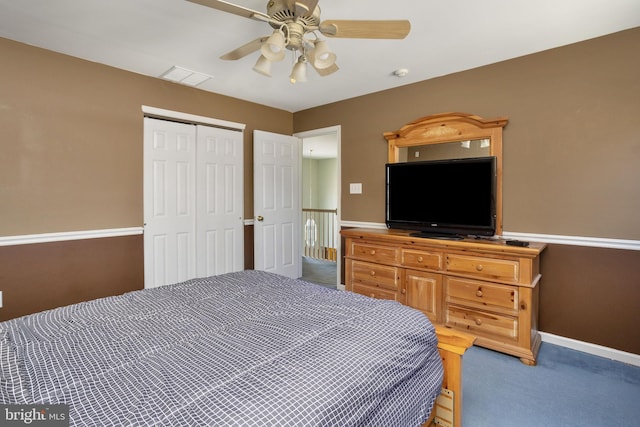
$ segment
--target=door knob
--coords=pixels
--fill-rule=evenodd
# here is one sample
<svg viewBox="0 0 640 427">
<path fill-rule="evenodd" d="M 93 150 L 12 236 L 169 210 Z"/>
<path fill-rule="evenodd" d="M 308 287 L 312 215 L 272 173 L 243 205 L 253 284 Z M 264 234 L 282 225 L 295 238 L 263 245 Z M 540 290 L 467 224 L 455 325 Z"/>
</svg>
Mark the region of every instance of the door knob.
<svg viewBox="0 0 640 427">
<path fill-rule="evenodd" d="M 264 218 L 263 216 L 257 216 L 257 217 L 256 219 L 261 222 L 265 219 Z"/>
</svg>

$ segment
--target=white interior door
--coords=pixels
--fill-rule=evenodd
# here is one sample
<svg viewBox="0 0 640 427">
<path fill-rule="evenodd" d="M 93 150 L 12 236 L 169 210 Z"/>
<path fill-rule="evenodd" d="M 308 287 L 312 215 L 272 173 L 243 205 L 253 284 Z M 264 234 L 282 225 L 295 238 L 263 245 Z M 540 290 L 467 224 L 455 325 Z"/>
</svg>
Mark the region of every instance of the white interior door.
<svg viewBox="0 0 640 427">
<path fill-rule="evenodd" d="M 259 131 L 254 132 L 254 268 L 296 278 L 302 275 L 300 244 L 301 238 L 301 217 L 300 140 L 296 137 Z"/>
<path fill-rule="evenodd" d="M 144 147 L 144 234 L 145 288 L 160 286 L 195 278 L 242 270 L 244 266 L 243 179 L 242 132 L 207 126 L 188 124 L 150 118 L 145 118 Z"/>
<path fill-rule="evenodd" d="M 195 150 L 196 126 L 192 125 L 148 118 L 144 118 L 144 125 L 144 230 L 145 288 L 155 287 L 186 280 L 195 276 L 196 268 L 195 237 Z"/>
<path fill-rule="evenodd" d="M 197 276 L 202 277 L 243 270 L 244 266 L 243 181 L 243 136 L 241 132 L 205 126 L 197 126 L 197 188 L 196 192 L 197 214 L 196 238 L 197 246 Z"/>
</svg>

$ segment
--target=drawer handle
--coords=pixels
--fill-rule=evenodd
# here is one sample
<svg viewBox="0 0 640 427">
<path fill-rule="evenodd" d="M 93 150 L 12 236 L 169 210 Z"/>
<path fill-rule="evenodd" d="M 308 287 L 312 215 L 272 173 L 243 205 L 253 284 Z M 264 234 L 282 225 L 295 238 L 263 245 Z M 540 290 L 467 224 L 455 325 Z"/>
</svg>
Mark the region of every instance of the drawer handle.
<svg viewBox="0 0 640 427">
<path fill-rule="evenodd" d="M 370 273 L 370 274 L 372 277 L 376 275 L 376 272 L 372 270 Z"/>
<path fill-rule="evenodd" d="M 373 293 L 371 294 L 370 295 L 371 298 L 375 298 L 375 294 Z"/>
<path fill-rule="evenodd" d="M 477 298 L 478 297 L 482 297 L 483 293 L 481 289 L 478 289 L 476 293 Z"/>
<path fill-rule="evenodd" d="M 370 249 L 370 255 L 375 255 L 376 251 L 372 249 L 371 251 Z"/>
<path fill-rule="evenodd" d="M 479 271 L 483 271 L 484 268 L 482 264 L 480 264 L 476 266 L 476 270 Z"/>
<path fill-rule="evenodd" d="M 422 263 L 424 259 L 423 258 L 422 256 L 419 256 L 417 259 L 418 262 L 421 263 Z"/>
<path fill-rule="evenodd" d="M 475 319 L 475 323 L 478 327 L 479 326 L 482 324 L 482 320 L 478 318 Z"/>
</svg>

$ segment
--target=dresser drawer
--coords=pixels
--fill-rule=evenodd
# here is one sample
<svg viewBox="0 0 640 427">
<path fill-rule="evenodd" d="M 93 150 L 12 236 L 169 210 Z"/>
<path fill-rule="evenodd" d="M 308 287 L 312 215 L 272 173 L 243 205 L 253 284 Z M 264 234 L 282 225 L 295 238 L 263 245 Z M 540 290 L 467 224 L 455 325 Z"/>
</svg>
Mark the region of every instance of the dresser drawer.
<svg viewBox="0 0 640 427">
<path fill-rule="evenodd" d="M 481 311 L 483 310 L 474 310 L 454 305 L 448 305 L 445 314 L 445 324 L 454 328 L 490 338 L 498 339 L 501 341 L 518 341 L 518 322 L 517 318 Z"/>
<path fill-rule="evenodd" d="M 365 242 L 355 241 L 357 242 L 352 242 L 351 249 L 351 257 L 358 259 L 377 263 L 394 264 L 398 264 L 399 255 L 399 248 L 379 245 Z"/>
<path fill-rule="evenodd" d="M 357 284 L 366 284 L 370 286 L 388 288 L 386 289 L 397 290 L 400 288 L 400 272 L 398 268 L 390 266 L 376 264 L 353 260 L 351 263 L 351 276 L 355 286 Z"/>
<path fill-rule="evenodd" d="M 499 311 L 505 313 L 510 313 L 517 314 L 518 308 L 518 288 L 514 286 L 493 284 L 475 280 L 445 277 L 445 293 L 447 302 Z"/>
<path fill-rule="evenodd" d="M 404 295 L 399 292 L 395 292 L 375 287 L 359 284 L 353 284 L 353 292 L 363 295 L 378 299 L 393 300 L 405 304 Z"/>
<path fill-rule="evenodd" d="M 453 254 L 447 254 L 446 268 L 447 272 L 455 273 L 470 274 L 482 278 L 498 280 L 503 280 L 513 282 L 518 282 L 519 276 L 519 262 L 516 260 L 487 258 L 481 257 Z"/>
<path fill-rule="evenodd" d="M 423 268 L 440 271 L 443 265 L 443 253 L 439 252 L 431 252 L 402 248 L 401 251 L 401 262 L 403 266 L 412 267 Z"/>
</svg>

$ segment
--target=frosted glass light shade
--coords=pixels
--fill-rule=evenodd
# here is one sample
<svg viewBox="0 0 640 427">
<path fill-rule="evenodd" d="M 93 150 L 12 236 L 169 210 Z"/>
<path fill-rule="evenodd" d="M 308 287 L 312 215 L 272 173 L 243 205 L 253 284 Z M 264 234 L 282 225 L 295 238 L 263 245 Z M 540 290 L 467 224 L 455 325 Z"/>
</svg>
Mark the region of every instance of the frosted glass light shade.
<svg viewBox="0 0 640 427">
<path fill-rule="evenodd" d="M 262 44 L 261 48 L 261 52 L 264 57 L 271 61 L 280 61 L 284 59 L 285 55 L 285 38 L 283 33 L 279 30 L 275 30 L 271 36 Z"/>
<path fill-rule="evenodd" d="M 307 62 L 302 56 L 296 63 L 293 68 L 291 73 L 290 78 L 291 83 L 302 82 L 307 82 Z"/>
<path fill-rule="evenodd" d="M 263 55 L 260 55 L 260 56 L 257 61 L 253 68 L 254 71 L 261 74 L 266 76 L 271 77 L 271 68 L 272 62 Z"/>
<path fill-rule="evenodd" d="M 331 66 L 335 63 L 336 59 L 336 54 L 329 50 L 328 46 L 326 42 L 322 40 L 317 40 L 319 41 L 314 42 L 313 57 L 312 62 L 314 67 L 318 69 L 323 69 L 327 68 Z"/>
</svg>

